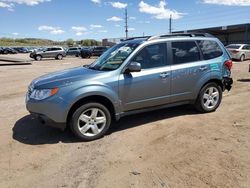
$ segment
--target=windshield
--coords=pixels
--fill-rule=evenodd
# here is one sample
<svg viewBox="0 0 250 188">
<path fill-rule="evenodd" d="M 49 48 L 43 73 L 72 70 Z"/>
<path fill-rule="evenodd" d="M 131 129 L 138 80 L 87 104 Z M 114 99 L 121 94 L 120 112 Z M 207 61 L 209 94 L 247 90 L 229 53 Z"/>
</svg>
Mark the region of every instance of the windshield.
<svg viewBox="0 0 250 188">
<path fill-rule="evenodd" d="M 101 56 L 92 64 L 89 67 L 89 68 L 97 70 L 108 71 L 115 70 L 120 67 L 120 66 L 127 58 L 138 46 L 140 44 L 136 43 L 122 43 L 114 46 L 108 50 Z"/>
<path fill-rule="evenodd" d="M 240 45 L 235 45 L 231 44 L 233 45 L 229 45 L 225 48 L 238 49 L 242 46 Z"/>
</svg>

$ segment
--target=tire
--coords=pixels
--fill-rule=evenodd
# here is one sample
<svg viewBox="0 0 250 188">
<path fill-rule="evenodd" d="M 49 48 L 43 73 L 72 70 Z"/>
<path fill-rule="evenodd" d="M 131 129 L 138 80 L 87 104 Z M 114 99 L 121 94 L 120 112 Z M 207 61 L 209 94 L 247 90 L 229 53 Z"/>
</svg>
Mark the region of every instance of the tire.
<svg viewBox="0 0 250 188">
<path fill-rule="evenodd" d="M 35 55 L 35 60 L 40 61 L 42 60 L 42 56 L 41 55 L 37 55 L 36 57 Z"/>
<path fill-rule="evenodd" d="M 111 122 L 111 115 L 108 109 L 103 105 L 99 103 L 91 102 L 92 103 L 87 103 L 79 107 L 73 114 L 70 121 L 70 126 L 73 133 L 79 138 L 83 141 L 90 141 L 98 139 L 104 136 L 105 134 L 108 130 L 110 126 Z M 101 123 L 97 123 L 98 120 Z"/>
<path fill-rule="evenodd" d="M 245 55 L 243 55 L 245 54 L 241 55 L 240 60 L 241 62 L 245 61 Z"/>
<path fill-rule="evenodd" d="M 56 56 L 56 59 L 61 60 L 63 59 L 63 55 L 59 54 Z"/>
<path fill-rule="evenodd" d="M 200 112 L 205 113 L 207 113 L 215 111 L 219 106 L 221 102 L 222 98 L 222 88 L 217 84 L 213 82 L 207 84 L 201 89 L 195 104 L 196 109 Z"/>
</svg>

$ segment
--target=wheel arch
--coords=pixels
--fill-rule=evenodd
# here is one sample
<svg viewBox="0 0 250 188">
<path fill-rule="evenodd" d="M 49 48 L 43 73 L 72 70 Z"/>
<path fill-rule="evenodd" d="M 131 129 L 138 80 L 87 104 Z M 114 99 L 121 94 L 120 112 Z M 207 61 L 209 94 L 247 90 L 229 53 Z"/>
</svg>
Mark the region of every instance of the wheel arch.
<svg viewBox="0 0 250 188">
<path fill-rule="evenodd" d="M 195 99 L 197 99 L 200 93 L 200 92 L 204 86 L 208 84 L 209 83 L 215 83 L 219 85 L 221 88 L 223 92 L 225 90 L 222 80 L 217 78 L 213 78 L 211 79 L 210 79 L 206 81 L 202 84 L 200 86 Z"/>
<path fill-rule="evenodd" d="M 115 108 L 111 100 L 104 96 L 98 95 L 91 95 L 93 96 L 88 96 L 81 98 L 74 103 L 71 107 L 67 115 L 67 124 L 69 123 L 70 119 L 71 118 L 73 114 L 76 110 L 77 109 L 84 104 L 88 103 L 89 102 L 96 102 L 101 104 L 105 106 L 110 112 L 112 119 L 116 118 L 115 117 Z"/>
</svg>

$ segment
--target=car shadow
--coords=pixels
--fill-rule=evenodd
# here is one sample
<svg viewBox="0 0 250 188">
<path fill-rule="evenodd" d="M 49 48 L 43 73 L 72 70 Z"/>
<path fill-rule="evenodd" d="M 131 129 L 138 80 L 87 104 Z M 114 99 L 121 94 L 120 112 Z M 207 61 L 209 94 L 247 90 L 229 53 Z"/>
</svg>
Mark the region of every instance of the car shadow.
<svg viewBox="0 0 250 188">
<path fill-rule="evenodd" d="M 236 81 L 243 82 L 250 82 L 250 79 L 239 79 Z"/>
<path fill-rule="evenodd" d="M 123 131 L 127 129 L 133 128 L 139 126 L 154 122 L 161 120 L 168 119 L 176 117 L 186 115 L 191 115 L 200 113 L 196 111 L 193 106 L 189 105 L 185 105 L 183 106 L 173 107 L 159 110 L 132 115 L 121 118 L 121 120 L 115 123 L 115 125 L 114 126 L 113 124 L 108 134 L 112 134 L 116 132 Z"/>
<path fill-rule="evenodd" d="M 46 126 L 42 124 L 35 118 L 31 115 L 27 115 L 16 122 L 13 128 L 13 139 L 25 144 L 32 145 L 55 144 L 60 142 L 65 143 L 71 143 L 82 142 L 78 139 L 77 139 L 69 129 L 62 131 L 58 129 Z M 184 106 L 176 107 L 149 112 L 128 116 L 123 118 L 119 121 L 114 123 L 110 129 L 107 134 L 115 134 L 115 132 L 123 131 L 131 128 L 144 125 L 153 122 L 165 119 L 167 119 L 184 115 L 188 115 L 197 114 L 197 112 L 189 105 Z"/>
<path fill-rule="evenodd" d="M 60 142 L 67 143 L 79 142 L 81 140 L 79 140 L 75 137 L 74 136 L 72 132 L 67 129 L 64 131 L 51 127 L 46 126 L 41 123 L 38 119 L 31 115 L 27 115 L 16 122 L 12 130 L 12 135 L 13 139 L 25 144 L 32 145 L 54 144 L 56 144 Z"/>
</svg>

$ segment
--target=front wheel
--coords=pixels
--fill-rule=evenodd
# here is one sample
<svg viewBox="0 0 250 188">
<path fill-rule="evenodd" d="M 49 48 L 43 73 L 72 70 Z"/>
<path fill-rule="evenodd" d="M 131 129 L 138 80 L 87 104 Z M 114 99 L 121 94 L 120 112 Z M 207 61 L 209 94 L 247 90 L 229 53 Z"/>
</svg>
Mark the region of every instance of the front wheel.
<svg viewBox="0 0 250 188">
<path fill-rule="evenodd" d="M 109 128 L 111 123 L 111 115 L 108 109 L 103 105 L 99 103 L 87 103 L 77 109 L 74 113 L 71 119 L 70 125 L 73 132 L 77 137 L 84 141 L 91 141 L 100 138 L 105 135 L 105 134 Z"/>
<path fill-rule="evenodd" d="M 59 54 L 60 55 L 57 55 L 56 59 L 61 60 L 63 59 L 63 55 Z"/>
<path fill-rule="evenodd" d="M 201 90 L 195 104 L 196 109 L 201 112 L 206 113 L 215 111 L 219 106 L 221 102 L 222 98 L 222 90 L 220 86 L 218 84 L 214 83 L 209 83 L 205 85 Z"/>
</svg>

